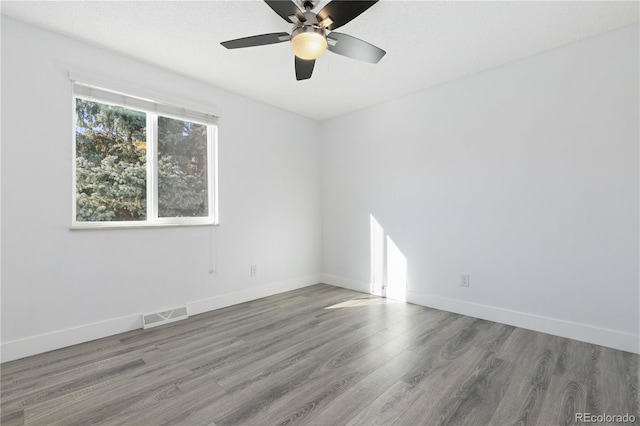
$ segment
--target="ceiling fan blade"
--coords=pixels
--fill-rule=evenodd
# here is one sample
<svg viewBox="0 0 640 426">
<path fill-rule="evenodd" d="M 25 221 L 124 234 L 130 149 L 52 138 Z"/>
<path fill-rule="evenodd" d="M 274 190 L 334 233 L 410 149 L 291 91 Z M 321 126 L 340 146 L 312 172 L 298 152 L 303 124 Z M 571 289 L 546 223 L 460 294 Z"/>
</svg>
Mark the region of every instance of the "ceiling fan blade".
<svg viewBox="0 0 640 426">
<path fill-rule="evenodd" d="M 303 23 L 306 19 L 302 12 L 296 5 L 293 1 L 289 0 L 264 0 L 274 11 L 286 21 L 292 23 L 288 16 L 295 15 Z"/>
<path fill-rule="evenodd" d="M 230 40 L 221 43 L 221 45 L 228 49 L 232 49 L 250 47 L 257 46 L 280 43 L 289 40 L 289 34 L 285 32 L 281 32 L 277 33 L 272 33 L 253 36 Z"/>
<path fill-rule="evenodd" d="M 330 30 L 333 30 L 351 21 L 379 1 L 377 0 L 360 0 L 356 1 L 342 0 L 333 0 L 317 13 L 317 17 L 319 22 L 329 17 L 334 22 L 326 28 Z"/>
<path fill-rule="evenodd" d="M 380 60 L 386 53 L 385 51 L 371 44 L 346 34 L 331 32 L 328 37 L 328 39 L 333 39 L 336 43 L 330 43 L 327 50 L 340 55 L 359 60 L 372 63 L 378 63 Z"/>
<path fill-rule="evenodd" d="M 295 66 L 296 78 L 299 82 L 299 80 L 309 79 L 311 77 L 315 63 L 315 60 L 305 60 L 301 59 L 296 56 L 295 59 Z"/>
</svg>

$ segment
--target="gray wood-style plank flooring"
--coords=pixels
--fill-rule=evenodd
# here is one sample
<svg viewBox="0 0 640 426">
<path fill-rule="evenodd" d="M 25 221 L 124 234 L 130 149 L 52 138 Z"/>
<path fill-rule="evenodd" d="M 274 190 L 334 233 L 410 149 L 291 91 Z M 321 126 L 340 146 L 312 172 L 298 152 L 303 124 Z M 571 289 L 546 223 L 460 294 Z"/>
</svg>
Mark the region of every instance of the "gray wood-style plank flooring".
<svg viewBox="0 0 640 426">
<path fill-rule="evenodd" d="M 321 284 L 214 311 L 153 329 L 130 332 L 2 364 L 1 369 L 1 425 L 168 425 L 269 425 L 292 424 L 347 425 L 563 425 L 576 423 L 575 413 L 608 414 L 633 414 L 639 424 L 638 355 L 411 304 L 396 302 L 340 288 Z"/>
</svg>

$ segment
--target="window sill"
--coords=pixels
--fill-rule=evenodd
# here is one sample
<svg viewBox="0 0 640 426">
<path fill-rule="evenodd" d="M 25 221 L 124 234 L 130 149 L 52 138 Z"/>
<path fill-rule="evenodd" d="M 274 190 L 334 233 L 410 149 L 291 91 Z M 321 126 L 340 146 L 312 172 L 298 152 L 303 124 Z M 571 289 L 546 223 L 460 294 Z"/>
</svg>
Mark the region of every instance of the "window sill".
<svg viewBox="0 0 640 426">
<path fill-rule="evenodd" d="M 77 223 L 70 226 L 69 230 L 73 231 L 94 230 L 121 229 L 131 229 L 154 228 L 182 227 L 207 226 L 219 226 L 219 223 L 209 222 L 178 223 L 174 222 L 165 222 L 167 223 L 159 222 L 155 223 L 141 222 L 133 222 L 129 223 L 125 222 L 120 222 L 116 223 L 112 222 L 89 222 L 87 223 Z"/>
</svg>

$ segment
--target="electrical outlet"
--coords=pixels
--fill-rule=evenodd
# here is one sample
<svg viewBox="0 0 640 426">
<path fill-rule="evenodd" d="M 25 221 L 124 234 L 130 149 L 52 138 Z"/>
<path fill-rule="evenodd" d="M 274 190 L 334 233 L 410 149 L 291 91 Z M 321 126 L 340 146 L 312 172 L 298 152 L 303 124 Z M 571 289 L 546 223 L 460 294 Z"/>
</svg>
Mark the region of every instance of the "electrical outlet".
<svg viewBox="0 0 640 426">
<path fill-rule="evenodd" d="M 470 276 L 467 274 L 462 274 L 460 277 L 460 285 L 464 287 L 469 287 Z"/>
<path fill-rule="evenodd" d="M 257 265 L 251 265 L 250 272 L 251 277 L 256 277 L 257 275 Z"/>
</svg>

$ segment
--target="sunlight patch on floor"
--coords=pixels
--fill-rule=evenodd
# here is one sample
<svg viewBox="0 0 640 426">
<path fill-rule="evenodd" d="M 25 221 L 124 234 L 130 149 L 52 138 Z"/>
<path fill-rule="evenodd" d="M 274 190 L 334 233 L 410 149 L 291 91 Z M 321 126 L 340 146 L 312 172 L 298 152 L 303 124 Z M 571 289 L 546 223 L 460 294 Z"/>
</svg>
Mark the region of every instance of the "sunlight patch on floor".
<svg viewBox="0 0 640 426">
<path fill-rule="evenodd" d="M 323 309 L 330 309 L 349 308 L 379 305 L 399 303 L 403 303 L 398 300 L 393 300 L 382 298 L 358 298 L 342 302 L 336 304 Z"/>
</svg>

